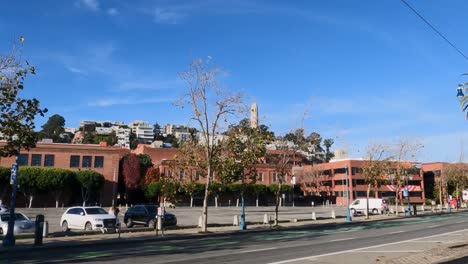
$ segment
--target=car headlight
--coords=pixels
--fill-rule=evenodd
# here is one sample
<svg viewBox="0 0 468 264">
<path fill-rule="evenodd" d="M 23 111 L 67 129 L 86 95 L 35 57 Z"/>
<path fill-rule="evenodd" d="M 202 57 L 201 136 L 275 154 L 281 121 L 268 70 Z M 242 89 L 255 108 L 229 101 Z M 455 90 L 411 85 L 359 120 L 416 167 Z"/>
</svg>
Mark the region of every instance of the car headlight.
<svg viewBox="0 0 468 264">
<path fill-rule="evenodd" d="M 99 221 L 97 222 L 103 221 L 103 219 L 97 218 L 95 218 L 94 221 Z"/>
</svg>

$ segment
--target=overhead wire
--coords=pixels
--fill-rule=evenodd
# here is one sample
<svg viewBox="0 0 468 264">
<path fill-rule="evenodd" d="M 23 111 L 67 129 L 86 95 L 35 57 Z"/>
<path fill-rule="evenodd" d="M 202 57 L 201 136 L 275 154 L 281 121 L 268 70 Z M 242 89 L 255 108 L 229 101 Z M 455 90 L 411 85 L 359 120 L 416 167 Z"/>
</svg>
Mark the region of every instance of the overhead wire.
<svg viewBox="0 0 468 264">
<path fill-rule="evenodd" d="M 465 60 L 468 60 L 468 57 L 459 49 L 450 41 L 438 30 L 428 21 L 414 8 L 406 1 L 404 0 L 399 0 L 404 4 L 411 10 L 423 21 L 435 32 L 446 42 L 462 56 L 463 56 Z"/>
</svg>

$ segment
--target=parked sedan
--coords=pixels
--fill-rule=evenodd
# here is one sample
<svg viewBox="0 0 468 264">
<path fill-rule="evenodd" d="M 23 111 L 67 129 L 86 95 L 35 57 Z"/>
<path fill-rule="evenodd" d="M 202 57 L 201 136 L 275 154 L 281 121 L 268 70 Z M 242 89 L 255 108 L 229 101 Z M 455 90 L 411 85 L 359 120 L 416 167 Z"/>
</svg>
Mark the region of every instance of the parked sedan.
<svg viewBox="0 0 468 264">
<path fill-rule="evenodd" d="M 142 225 L 150 227 L 154 227 L 157 217 L 158 210 L 158 206 L 154 205 L 136 205 L 129 208 L 124 216 L 124 222 L 129 229 L 135 225 Z M 173 226 L 177 225 L 177 219 L 175 215 L 169 212 L 165 212 L 164 217 L 164 226 Z"/>
<path fill-rule="evenodd" d="M 118 220 L 115 216 L 108 213 L 107 211 L 100 207 L 70 207 L 62 216 L 60 222 L 61 227 L 64 232 L 68 231 L 71 229 L 78 229 L 90 231 L 93 230 L 99 230 L 104 231 L 111 230 L 115 231 L 117 227 Z"/>
<path fill-rule="evenodd" d="M 15 213 L 15 215 L 14 234 L 27 233 L 34 233 L 35 229 L 35 221 L 31 220 L 25 215 L 21 213 Z M 8 222 L 10 218 L 10 213 L 8 212 L 2 212 L 4 213 L 0 213 L 0 235 L 6 234 L 8 227 Z"/>
</svg>

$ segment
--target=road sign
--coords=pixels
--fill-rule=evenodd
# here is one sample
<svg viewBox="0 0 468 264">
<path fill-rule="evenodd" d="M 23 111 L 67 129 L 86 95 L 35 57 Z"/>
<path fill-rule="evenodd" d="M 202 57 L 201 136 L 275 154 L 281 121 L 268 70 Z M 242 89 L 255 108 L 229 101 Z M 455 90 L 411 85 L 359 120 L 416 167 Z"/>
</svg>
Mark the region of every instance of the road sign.
<svg viewBox="0 0 468 264">
<path fill-rule="evenodd" d="M 17 172 L 17 164 L 15 163 L 16 164 L 12 164 L 11 170 L 11 174 L 10 183 L 11 185 L 15 184 L 13 183 L 16 182 Z"/>
</svg>

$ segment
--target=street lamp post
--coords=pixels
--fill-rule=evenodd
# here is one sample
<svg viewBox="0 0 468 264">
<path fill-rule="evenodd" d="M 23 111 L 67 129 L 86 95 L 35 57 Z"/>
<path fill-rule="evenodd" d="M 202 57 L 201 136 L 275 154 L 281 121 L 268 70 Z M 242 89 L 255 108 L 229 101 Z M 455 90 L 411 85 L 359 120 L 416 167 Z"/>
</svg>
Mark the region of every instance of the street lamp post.
<svg viewBox="0 0 468 264">
<path fill-rule="evenodd" d="M 17 184 L 18 167 L 19 162 L 20 150 L 20 146 L 18 146 L 17 149 L 16 163 L 12 165 L 12 167 L 10 183 L 12 186 L 12 191 L 10 203 L 10 216 L 9 218 L 7 232 L 3 240 L 3 246 L 6 247 L 11 247 L 15 246 L 14 228 L 15 220 L 15 208 L 16 204 Z"/>
<path fill-rule="evenodd" d="M 408 201 L 407 205 L 408 203 L 407 211 L 406 215 L 409 216 L 411 216 L 411 207 L 410 203 L 409 186 L 409 177 L 407 174 L 406 178 L 406 182 L 405 193 L 408 200 Z"/>
<path fill-rule="evenodd" d="M 349 178 L 348 180 L 349 175 L 348 170 L 348 166 L 346 163 L 345 167 L 346 179 L 346 222 L 351 222 L 350 208 L 349 201 Z"/>
<path fill-rule="evenodd" d="M 241 211 L 240 222 L 239 226 L 240 230 L 246 230 L 245 215 L 245 211 L 244 194 L 244 183 L 242 183 L 241 198 Z"/>
</svg>

